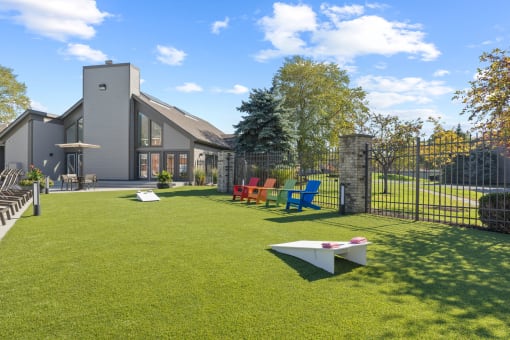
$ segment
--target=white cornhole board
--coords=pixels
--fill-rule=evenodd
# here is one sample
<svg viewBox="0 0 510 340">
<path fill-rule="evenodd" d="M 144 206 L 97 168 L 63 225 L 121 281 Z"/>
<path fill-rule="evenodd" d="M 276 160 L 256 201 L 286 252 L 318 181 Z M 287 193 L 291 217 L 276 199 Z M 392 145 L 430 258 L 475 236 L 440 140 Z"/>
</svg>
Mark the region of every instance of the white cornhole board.
<svg viewBox="0 0 510 340">
<path fill-rule="evenodd" d="M 335 255 L 341 255 L 347 260 L 362 265 L 367 265 L 366 254 L 366 249 L 369 242 L 358 244 L 351 244 L 350 242 L 342 241 L 314 241 L 302 240 L 293 242 L 270 245 L 272 249 L 278 252 L 299 258 L 327 271 L 334 274 L 334 265 Z M 340 244 L 340 246 L 336 248 L 323 248 L 321 244 L 327 242 L 335 242 Z"/>
<path fill-rule="evenodd" d="M 137 194 L 137 198 L 139 201 L 146 202 L 154 201 L 158 201 L 161 199 L 152 191 L 138 191 Z"/>
</svg>

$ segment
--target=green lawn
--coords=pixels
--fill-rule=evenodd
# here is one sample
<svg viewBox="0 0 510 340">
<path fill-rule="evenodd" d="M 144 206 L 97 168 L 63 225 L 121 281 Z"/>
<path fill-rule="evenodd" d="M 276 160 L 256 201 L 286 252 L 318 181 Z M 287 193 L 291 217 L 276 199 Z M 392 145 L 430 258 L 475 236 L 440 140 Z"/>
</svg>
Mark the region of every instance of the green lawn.
<svg viewBox="0 0 510 340">
<path fill-rule="evenodd" d="M 271 339 L 392 339 L 398 338 L 443 339 L 510 339 L 510 235 L 367 215 L 341 216 L 329 210 L 288 212 L 280 208 L 231 201 L 231 196 L 217 193 L 215 189 L 203 187 L 185 187 L 157 191 L 161 198 L 160 202 L 138 202 L 133 191 L 64 193 L 41 196 L 41 216 L 33 216 L 30 207 L 0 243 L 0 339 L 164 338 Z M 365 236 L 373 243 L 368 246 L 368 266 L 359 266 L 343 260 L 337 260 L 335 276 L 298 259 L 269 251 L 269 244 L 300 240 L 348 240 L 355 236 Z"/>
</svg>

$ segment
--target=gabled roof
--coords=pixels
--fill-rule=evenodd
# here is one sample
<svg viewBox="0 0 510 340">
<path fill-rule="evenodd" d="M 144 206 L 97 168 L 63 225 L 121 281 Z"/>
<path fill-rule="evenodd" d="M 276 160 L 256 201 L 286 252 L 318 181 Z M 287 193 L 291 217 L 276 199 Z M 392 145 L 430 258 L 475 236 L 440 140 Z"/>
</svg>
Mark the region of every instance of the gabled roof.
<svg viewBox="0 0 510 340">
<path fill-rule="evenodd" d="M 194 138 L 196 142 L 226 149 L 231 149 L 230 145 L 224 140 L 225 134 L 208 122 L 181 109 L 166 103 L 156 98 L 145 93 L 141 92 L 139 96 L 133 95 L 134 99 L 149 106 L 167 118 L 184 131 Z"/>
<path fill-rule="evenodd" d="M 27 109 L 19 116 L 13 121 L 12 122 L 7 124 L 7 126 L 0 130 L 0 139 L 3 139 L 5 135 L 9 133 L 11 130 L 15 129 L 17 125 L 21 122 L 28 116 L 38 116 L 42 119 L 56 119 L 60 118 L 56 115 L 51 114 L 44 112 L 31 109 Z"/>
</svg>

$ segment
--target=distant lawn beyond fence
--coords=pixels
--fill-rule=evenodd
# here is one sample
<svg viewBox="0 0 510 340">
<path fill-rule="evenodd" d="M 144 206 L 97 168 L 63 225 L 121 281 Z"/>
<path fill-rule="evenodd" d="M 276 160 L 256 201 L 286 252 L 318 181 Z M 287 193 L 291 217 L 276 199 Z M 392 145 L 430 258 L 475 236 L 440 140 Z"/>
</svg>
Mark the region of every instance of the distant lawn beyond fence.
<svg viewBox="0 0 510 340">
<path fill-rule="evenodd" d="M 111 338 L 240 339 L 467 339 L 510 339 L 510 235 L 364 214 L 341 216 L 330 210 L 306 210 L 301 213 L 231 200 L 231 196 L 207 187 L 184 187 L 155 191 L 162 199 L 158 202 L 138 202 L 134 191 L 81 192 L 41 195 L 41 216 L 33 216 L 30 207 L 0 242 L 0 339 L 58 339 Z M 338 259 L 335 276 L 293 257 L 272 252 L 269 244 L 301 240 L 348 240 L 355 236 L 365 236 L 373 243 L 368 246 L 368 266 L 361 266 Z"/>
</svg>

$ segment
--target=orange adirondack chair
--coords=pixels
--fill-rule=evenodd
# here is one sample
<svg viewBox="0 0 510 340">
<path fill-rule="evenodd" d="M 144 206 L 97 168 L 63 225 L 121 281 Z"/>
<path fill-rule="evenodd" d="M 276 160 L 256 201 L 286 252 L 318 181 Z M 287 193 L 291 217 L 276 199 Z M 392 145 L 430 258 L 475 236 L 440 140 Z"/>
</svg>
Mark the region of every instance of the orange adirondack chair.
<svg viewBox="0 0 510 340">
<path fill-rule="evenodd" d="M 255 199 L 257 205 L 261 200 L 265 202 L 267 195 L 267 191 L 274 188 L 274 187 L 276 183 L 276 179 L 274 178 L 267 178 L 263 186 L 264 187 L 255 187 L 257 186 L 252 187 L 248 186 L 247 188 L 248 192 L 247 197 L 247 204 L 249 204 L 251 199 Z"/>
<path fill-rule="evenodd" d="M 250 186 L 252 187 L 256 187 L 259 181 L 259 178 L 255 177 L 251 177 L 247 185 L 234 185 L 233 192 L 233 196 L 232 198 L 234 201 L 236 196 L 239 196 L 241 201 L 243 201 L 245 197 L 246 198 L 248 194 L 248 189 L 246 188 Z"/>
</svg>

